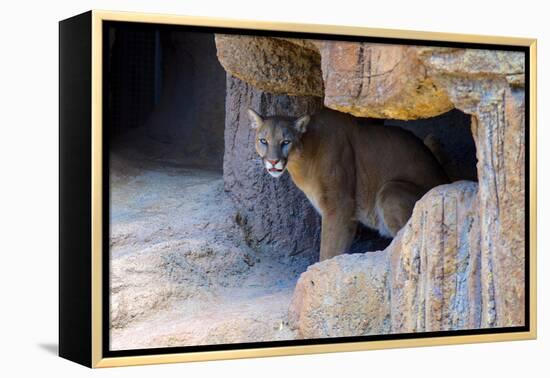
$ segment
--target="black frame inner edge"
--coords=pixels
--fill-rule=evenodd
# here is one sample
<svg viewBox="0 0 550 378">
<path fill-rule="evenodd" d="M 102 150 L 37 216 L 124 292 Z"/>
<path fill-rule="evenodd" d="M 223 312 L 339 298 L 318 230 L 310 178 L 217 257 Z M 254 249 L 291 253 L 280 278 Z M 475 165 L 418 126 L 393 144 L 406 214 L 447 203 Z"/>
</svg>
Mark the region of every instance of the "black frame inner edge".
<svg viewBox="0 0 550 378">
<path fill-rule="evenodd" d="M 109 208 L 110 204 L 109 161 L 109 138 L 106 130 L 108 126 L 106 116 L 108 80 L 106 74 L 101 78 L 103 85 L 102 101 L 104 110 L 102 115 L 103 129 L 102 141 L 103 195 L 102 201 L 103 213 L 103 225 L 102 294 L 102 358 L 216 351 L 314 345 L 372 341 L 411 339 L 420 339 L 438 337 L 493 334 L 525 332 L 530 331 L 530 161 L 530 68 L 530 50 L 528 46 L 513 46 L 494 44 L 451 42 L 397 38 L 354 36 L 316 33 L 273 31 L 232 28 L 182 25 L 151 24 L 147 23 L 118 21 L 102 21 L 102 35 L 108 35 L 106 32 L 110 26 L 136 28 L 140 29 L 151 28 L 158 30 L 178 30 L 196 32 L 311 39 L 424 46 L 464 48 L 524 52 L 525 58 L 525 228 L 525 326 L 448 331 L 408 333 L 362 336 L 260 342 L 152 348 L 121 350 L 110 350 L 110 319 L 109 315 L 110 305 L 109 280 L 110 274 L 109 241 L 110 237 Z M 103 54 L 103 73 L 108 63 L 108 54 Z M 108 38 L 103 38 L 103 52 L 108 48 Z"/>
</svg>

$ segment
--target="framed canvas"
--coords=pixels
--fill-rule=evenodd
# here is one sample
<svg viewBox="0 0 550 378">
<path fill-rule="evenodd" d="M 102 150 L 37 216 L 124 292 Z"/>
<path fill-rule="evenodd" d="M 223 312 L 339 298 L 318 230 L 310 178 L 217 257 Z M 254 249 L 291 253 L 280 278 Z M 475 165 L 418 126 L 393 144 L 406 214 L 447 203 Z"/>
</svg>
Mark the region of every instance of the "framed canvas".
<svg viewBox="0 0 550 378">
<path fill-rule="evenodd" d="M 536 40 L 342 26 L 276 23 L 164 15 L 91 11 L 60 22 L 60 200 L 59 355 L 88 367 L 100 367 L 527 339 L 536 338 Z"/>
</svg>

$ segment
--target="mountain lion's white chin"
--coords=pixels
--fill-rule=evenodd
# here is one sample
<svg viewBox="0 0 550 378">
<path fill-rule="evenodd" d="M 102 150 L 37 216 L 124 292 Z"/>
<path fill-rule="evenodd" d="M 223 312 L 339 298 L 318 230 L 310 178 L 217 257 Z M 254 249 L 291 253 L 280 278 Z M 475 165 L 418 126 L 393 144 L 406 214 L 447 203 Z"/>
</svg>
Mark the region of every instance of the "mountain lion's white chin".
<svg viewBox="0 0 550 378">
<path fill-rule="evenodd" d="M 271 176 L 276 178 L 281 176 L 284 172 L 284 168 L 279 170 L 273 169 L 267 169 L 268 172 Z"/>
</svg>

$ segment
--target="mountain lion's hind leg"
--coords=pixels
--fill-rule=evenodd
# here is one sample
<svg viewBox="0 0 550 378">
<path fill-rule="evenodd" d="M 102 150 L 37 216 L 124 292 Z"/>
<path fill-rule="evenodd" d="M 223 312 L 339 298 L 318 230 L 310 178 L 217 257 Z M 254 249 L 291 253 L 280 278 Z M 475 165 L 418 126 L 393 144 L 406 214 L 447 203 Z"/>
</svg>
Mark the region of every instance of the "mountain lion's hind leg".
<svg viewBox="0 0 550 378">
<path fill-rule="evenodd" d="M 390 181 L 385 183 L 379 191 L 376 198 L 376 212 L 378 216 L 378 230 L 382 236 L 394 237 L 397 233 L 406 223 L 411 216 L 415 204 L 421 197 L 424 191 L 416 185 L 405 181 Z"/>
</svg>

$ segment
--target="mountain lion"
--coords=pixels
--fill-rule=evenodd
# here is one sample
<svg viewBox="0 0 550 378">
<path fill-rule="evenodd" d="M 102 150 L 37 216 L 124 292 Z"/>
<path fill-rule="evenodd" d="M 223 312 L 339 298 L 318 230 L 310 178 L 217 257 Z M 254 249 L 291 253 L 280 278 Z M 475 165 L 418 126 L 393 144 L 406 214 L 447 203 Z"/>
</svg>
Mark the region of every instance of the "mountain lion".
<svg viewBox="0 0 550 378">
<path fill-rule="evenodd" d="M 354 239 L 358 221 L 388 237 L 394 237 L 410 218 L 415 203 L 430 189 L 449 181 L 443 169 L 431 151 L 414 134 L 399 128 L 373 124 L 358 124 L 352 116 L 325 108 L 314 116 L 305 115 L 297 118 L 282 116 L 262 117 L 252 109 L 248 109 L 251 127 L 256 130 L 255 148 L 262 160 L 264 167 L 271 176 L 279 178 L 287 169 L 293 181 L 304 193 L 322 217 L 320 261 L 345 253 Z"/>
</svg>

